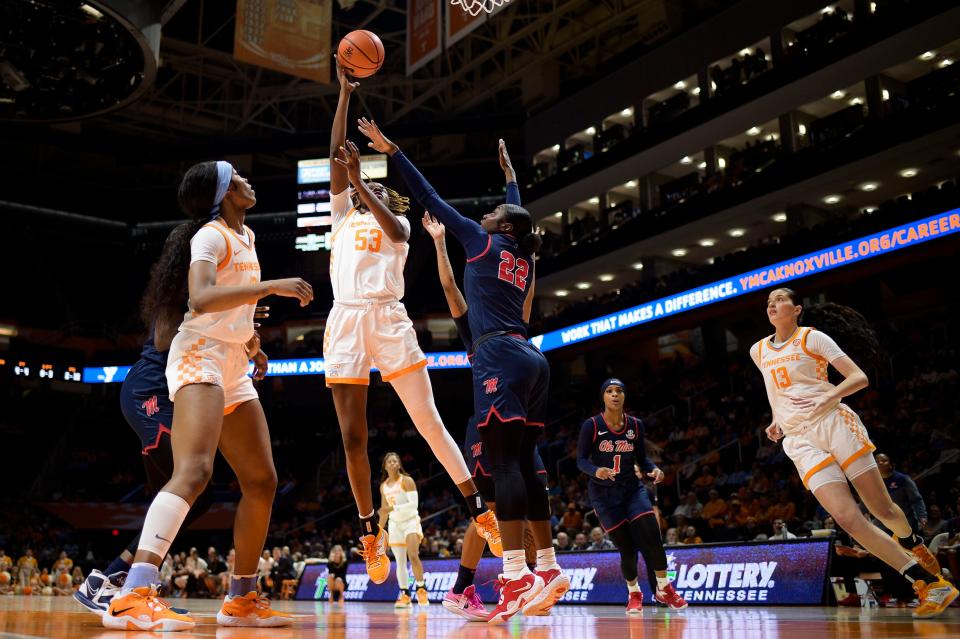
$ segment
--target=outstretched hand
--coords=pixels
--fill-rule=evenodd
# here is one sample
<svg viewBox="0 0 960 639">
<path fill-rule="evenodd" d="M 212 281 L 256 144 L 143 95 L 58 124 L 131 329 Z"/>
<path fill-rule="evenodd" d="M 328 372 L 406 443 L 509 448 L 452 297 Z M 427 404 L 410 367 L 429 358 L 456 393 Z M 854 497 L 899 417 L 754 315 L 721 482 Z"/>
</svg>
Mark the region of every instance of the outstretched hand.
<svg viewBox="0 0 960 639">
<path fill-rule="evenodd" d="M 336 70 L 339 83 L 340 83 L 341 91 L 349 94 L 358 88 L 360 82 L 351 82 L 349 78 L 347 69 L 341 66 L 336 55 L 333 56 L 336 62 Z"/>
<path fill-rule="evenodd" d="M 358 120 L 358 127 L 361 133 L 371 140 L 367 146 L 381 153 L 385 153 L 392 155 L 398 151 L 399 147 L 383 135 L 374 120 L 363 117 Z"/>
<path fill-rule="evenodd" d="M 434 240 L 439 240 L 445 238 L 445 226 L 435 218 L 428 212 L 425 211 L 422 221 L 423 226 Z"/>
<path fill-rule="evenodd" d="M 351 140 L 346 140 L 345 146 L 341 146 L 338 150 L 338 154 L 334 158 L 337 163 L 345 168 L 350 182 L 356 186 L 362 180 L 361 169 L 361 163 L 359 151 L 355 144 Z"/>
<path fill-rule="evenodd" d="M 501 168 L 504 172 L 507 180 L 511 182 L 516 181 L 516 174 L 514 169 L 504 140 L 499 138 L 499 161 Z"/>
</svg>

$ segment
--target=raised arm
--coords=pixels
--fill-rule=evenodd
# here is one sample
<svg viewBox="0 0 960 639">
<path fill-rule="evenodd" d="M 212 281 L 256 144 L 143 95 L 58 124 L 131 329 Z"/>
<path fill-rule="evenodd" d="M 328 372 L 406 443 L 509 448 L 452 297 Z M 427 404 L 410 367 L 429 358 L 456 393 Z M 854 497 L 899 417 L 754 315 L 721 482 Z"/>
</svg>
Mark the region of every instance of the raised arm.
<svg viewBox="0 0 960 639">
<path fill-rule="evenodd" d="M 431 216 L 429 212 L 425 212 L 422 221 L 424 227 L 432 238 L 436 249 L 438 270 L 441 283 L 448 306 L 452 317 L 456 318 L 464 316 L 468 309 L 467 304 L 456 283 L 451 263 L 448 256 L 445 240 L 445 229 L 444 225 Z"/>
<path fill-rule="evenodd" d="M 506 186 L 506 203 L 520 206 L 521 202 L 519 189 L 516 178 L 516 174 L 513 168 L 504 140 L 500 138 L 499 143 L 499 159 L 500 165 L 505 174 Z"/>
<path fill-rule="evenodd" d="M 393 158 L 394 164 L 415 200 L 448 228 L 461 243 L 469 255 L 477 255 L 485 250 L 489 237 L 477 222 L 463 216 L 440 197 L 435 190 L 404 154 L 400 151 L 399 147 L 382 134 L 374 121 L 361 118 L 358 122 L 359 130 L 372 141 L 367 145 L 379 152 L 388 154 Z"/>
<path fill-rule="evenodd" d="M 353 141 L 347 141 L 338 156 L 334 158 L 334 162 L 346 170 L 350 182 L 353 186 L 362 202 L 373 215 L 390 240 L 395 243 L 406 242 L 409 238 L 409 227 L 403 224 L 398 216 L 393 214 L 380 198 L 376 196 L 362 178 L 359 151 Z"/>
<path fill-rule="evenodd" d="M 340 85 L 340 91 L 338 103 L 331 130 L 330 153 L 330 174 L 331 194 L 341 193 L 348 185 L 348 177 L 346 169 L 335 161 L 338 156 L 339 149 L 345 145 L 346 139 L 346 132 L 350 98 L 353 91 L 358 87 L 360 83 L 350 82 L 345 71 L 337 64 L 337 74 Z"/>
</svg>

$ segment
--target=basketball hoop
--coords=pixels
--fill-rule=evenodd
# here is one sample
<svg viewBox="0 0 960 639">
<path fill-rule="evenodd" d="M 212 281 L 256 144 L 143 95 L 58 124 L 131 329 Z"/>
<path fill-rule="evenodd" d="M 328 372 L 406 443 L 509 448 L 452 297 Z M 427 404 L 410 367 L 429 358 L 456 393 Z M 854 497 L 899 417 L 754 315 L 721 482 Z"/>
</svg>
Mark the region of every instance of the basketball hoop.
<svg viewBox="0 0 960 639">
<path fill-rule="evenodd" d="M 496 9 L 506 4 L 511 0 L 451 0 L 451 5 L 460 5 L 462 9 L 472 16 L 477 16 L 482 12 L 491 13 Z"/>
</svg>

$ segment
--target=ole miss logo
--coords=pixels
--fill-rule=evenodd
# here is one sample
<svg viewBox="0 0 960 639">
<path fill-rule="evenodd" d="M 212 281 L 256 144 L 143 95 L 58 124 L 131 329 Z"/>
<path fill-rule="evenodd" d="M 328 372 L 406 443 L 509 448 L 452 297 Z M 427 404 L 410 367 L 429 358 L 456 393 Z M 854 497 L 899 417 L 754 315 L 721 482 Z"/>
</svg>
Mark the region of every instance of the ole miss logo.
<svg viewBox="0 0 960 639">
<path fill-rule="evenodd" d="M 479 457 L 482 453 L 482 442 L 478 442 L 471 445 L 471 453 L 473 458 Z"/>
<path fill-rule="evenodd" d="M 635 432 L 631 429 L 626 432 L 626 438 L 631 440 L 635 438 L 636 436 Z"/>
<path fill-rule="evenodd" d="M 499 377 L 494 377 L 483 381 L 485 392 L 487 394 L 492 394 L 496 392 L 499 381 Z"/>
<path fill-rule="evenodd" d="M 158 401 L 157 396 L 155 395 L 143 402 L 141 406 L 145 411 L 147 416 L 152 416 L 159 412 Z"/>
</svg>

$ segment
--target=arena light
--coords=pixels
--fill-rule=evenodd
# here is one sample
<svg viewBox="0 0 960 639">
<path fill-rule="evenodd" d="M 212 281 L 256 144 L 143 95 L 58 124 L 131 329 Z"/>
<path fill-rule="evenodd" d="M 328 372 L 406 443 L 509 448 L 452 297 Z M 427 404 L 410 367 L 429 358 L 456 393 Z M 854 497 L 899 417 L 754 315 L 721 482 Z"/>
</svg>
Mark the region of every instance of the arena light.
<svg viewBox="0 0 960 639">
<path fill-rule="evenodd" d="M 862 191 L 867 192 L 872 192 L 878 189 L 879 183 L 875 182 L 865 182 L 861 184 L 860 183 L 859 187 Z"/>
<path fill-rule="evenodd" d="M 692 89 L 691 94 L 695 96 L 699 96 L 701 92 L 701 90 L 699 86 L 697 86 Z"/>
<path fill-rule="evenodd" d="M 563 212 L 559 211 L 555 213 L 554 212 L 554 217 L 559 219 L 563 217 Z"/>
<path fill-rule="evenodd" d="M 780 212 L 771 216 L 771 219 L 776 222 L 782 223 L 787 221 L 787 214 L 784 212 Z"/>
<path fill-rule="evenodd" d="M 596 133 L 596 128 L 593 126 L 591 126 L 584 130 L 584 134 L 588 135 L 589 136 L 594 136 Z"/>
<path fill-rule="evenodd" d="M 763 130 L 759 127 L 755 126 L 747 130 L 746 133 L 749 136 L 755 136 L 759 135 L 762 131 Z"/>
<path fill-rule="evenodd" d="M 937 66 L 940 68 L 945 68 L 953 64 L 954 60 L 951 58 L 945 58 L 939 62 Z"/>
<path fill-rule="evenodd" d="M 575 284 L 575 286 L 578 290 L 586 290 L 590 289 L 592 285 L 588 282 L 579 282 Z"/>
<path fill-rule="evenodd" d="M 707 166 L 705 161 L 701 161 L 697 166 L 698 169 L 701 170 L 705 170 Z"/>
<path fill-rule="evenodd" d="M 726 162 L 725 158 L 721 157 L 719 157 L 717 163 L 719 168 L 722 169 L 726 168 Z"/>
<path fill-rule="evenodd" d="M 716 245 L 716 240 L 712 238 L 704 238 L 700 240 L 699 239 L 698 244 L 703 247 L 712 247 Z"/>
<path fill-rule="evenodd" d="M 919 60 L 928 61 L 934 59 L 936 56 L 936 52 L 931 50 L 925 52 L 919 56 Z"/>
<path fill-rule="evenodd" d="M 612 281 L 615 277 L 613 274 L 602 274 L 598 276 L 598 278 L 601 282 L 608 282 Z"/>
<path fill-rule="evenodd" d="M 637 186 L 637 181 L 635 180 L 631 180 L 624 184 L 624 187 L 629 188 L 633 188 Z"/>
<path fill-rule="evenodd" d="M 673 85 L 673 88 L 677 90 L 682 90 L 686 88 L 686 82 L 682 80 L 680 80 Z"/>
<path fill-rule="evenodd" d="M 559 152 L 560 150 L 560 145 L 558 144 L 556 144 L 550 149 L 554 152 Z"/>
<path fill-rule="evenodd" d="M 830 205 L 836 204 L 840 202 L 843 197 L 837 194 L 831 194 L 823 198 L 823 202 Z"/>
<path fill-rule="evenodd" d="M 851 106 L 855 106 L 860 105 L 863 103 L 861 98 L 857 97 L 855 97 L 850 100 L 848 104 Z"/>
<path fill-rule="evenodd" d="M 871 206 L 863 208 L 863 213 L 866 214 L 870 214 L 874 213 L 877 209 L 876 207 Z"/>
<path fill-rule="evenodd" d="M 742 228 L 733 228 L 728 231 L 728 235 L 732 237 L 737 238 L 744 236 L 746 232 L 746 230 Z"/>
<path fill-rule="evenodd" d="M 752 55 L 753 52 L 751 48 L 747 47 L 741 50 L 740 49 L 739 55 L 744 57 L 747 56 Z"/>
<path fill-rule="evenodd" d="M 685 156 L 680 160 L 680 164 L 687 165 L 692 164 L 693 160 L 690 156 Z"/>
<path fill-rule="evenodd" d="M 798 135 L 803 136 L 807 135 L 807 128 L 804 124 L 800 123 L 797 130 L 798 131 Z"/>
<path fill-rule="evenodd" d="M 554 291 L 554 294 L 558 297 L 562 297 L 560 298 L 566 297 L 569 295 L 569 291 L 564 289 L 559 289 Z"/>
<path fill-rule="evenodd" d="M 632 108 L 626 108 L 620 112 L 620 115 L 624 117 L 628 117 L 632 116 L 634 112 Z"/>
<path fill-rule="evenodd" d="M 834 13 L 835 9 L 833 6 L 827 6 L 820 10 L 821 15 L 829 15 Z"/>
<path fill-rule="evenodd" d="M 671 254 L 675 257 L 683 257 L 687 255 L 688 253 L 687 249 L 682 248 L 672 249 Z"/>
<path fill-rule="evenodd" d="M 99 20 L 103 18 L 103 13 L 94 7 L 86 3 L 82 3 L 80 6 L 81 10 L 92 17 Z"/>
<path fill-rule="evenodd" d="M 919 170 L 915 168 L 906 168 L 899 171 L 898 174 L 903 178 L 913 178 L 918 174 Z"/>
<path fill-rule="evenodd" d="M 839 100 L 843 99 L 846 95 L 845 91 L 838 90 L 832 93 L 831 93 L 829 97 L 835 100 Z"/>
<path fill-rule="evenodd" d="M 638 271 L 643 270 L 644 266 L 642 262 L 636 262 L 631 265 L 631 269 Z"/>
<path fill-rule="evenodd" d="M 599 204 L 599 197 L 593 197 L 588 200 L 588 201 L 590 204 L 597 205 Z"/>
<path fill-rule="evenodd" d="M 882 92 L 882 100 L 887 102 L 890 98 L 890 93 L 887 89 L 883 89 Z"/>
</svg>

